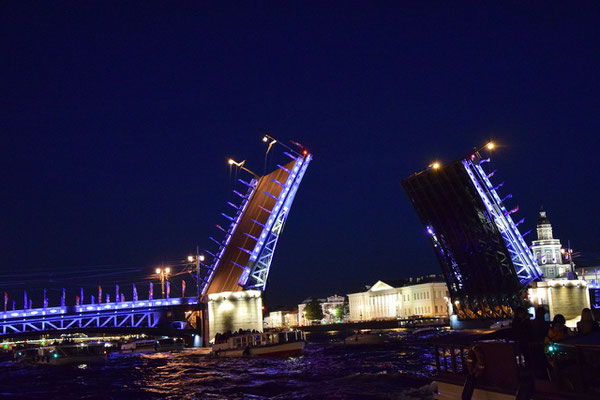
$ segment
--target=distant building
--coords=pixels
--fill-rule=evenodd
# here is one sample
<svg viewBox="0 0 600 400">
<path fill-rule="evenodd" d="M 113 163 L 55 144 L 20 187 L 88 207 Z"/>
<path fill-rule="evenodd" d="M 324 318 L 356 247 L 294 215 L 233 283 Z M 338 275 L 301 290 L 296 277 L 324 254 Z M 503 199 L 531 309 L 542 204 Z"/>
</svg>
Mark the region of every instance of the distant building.
<svg viewBox="0 0 600 400">
<path fill-rule="evenodd" d="M 335 309 L 339 306 L 344 307 L 345 296 L 335 295 L 325 298 L 327 299 L 319 298 L 314 300 L 318 301 L 321 305 L 322 310 L 324 317 L 321 321 L 321 323 L 326 324 L 337 323 L 335 315 Z M 308 321 L 305 317 L 305 308 L 307 304 L 313 300 L 310 296 L 309 298 L 305 299 L 302 303 L 298 304 L 298 321 L 299 325 L 303 326 L 310 325 L 312 321 Z M 344 315 L 343 321 L 346 316 Z"/>
<path fill-rule="evenodd" d="M 298 312 L 287 312 L 284 316 L 284 323 L 289 327 L 294 327 L 299 325 L 299 316 Z"/>
<path fill-rule="evenodd" d="M 322 304 L 327 300 L 325 299 L 314 299 L 311 297 L 308 298 L 303 300 L 302 303 L 298 304 L 298 313 L 299 325 L 302 326 L 306 326 L 311 324 L 311 321 L 307 320 L 305 317 L 305 308 L 308 303 L 314 300 L 318 301 Z"/>
<path fill-rule="evenodd" d="M 590 308 L 590 300 L 588 292 L 588 282 L 596 278 L 596 268 L 592 267 L 582 268 L 574 268 L 579 275 L 571 275 L 570 254 L 562 248 L 560 240 L 553 237 L 552 226 L 545 211 L 542 207 L 537 224 L 537 239 L 532 242 L 531 250 L 544 274 L 545 281 L 533 282 L 528 289 L 528 298 L 533 306 L 544 306 L 548 311 L 550 320 L 557 314 L 561 314 L 567 319 L 567 325 L 573 327 L 579 319 L 582 308 Z"/>
<path fill-rule="evenodd" d="M 531 249 L 539 265 L 542 269 L 546 279 L 562 278 L 566 277 L 571 268 L 568 251 L 562 247 L 559 239 L 553 238 L 553 230 L 546 212 L 542 207 L 537 225 L 537 232 L 538 240 L 533 240 Z M 577 275 L 576 278 L 580 280 L 600 282 L 600 266 L 582 266 L 576 267 L 574 264 L 574 271 Z"/>
<path fill-rule="evenodd" d="M 547 279 L 542 282 L 534 282 L 528 289 L 528 298 L 534 307 L 543 306 L 548 310 L 550 320 L 557 314 L 562 314 L 567 321 L 567 326 L 574 327 L 581 315 L 582 308 L 590 308 L 590 297 L 588 291 L 588 282 L 582 279 L 573 279 L 559 278 L 557 279 Z"/>
<path fill-rule="evenodd" d="M 284 312 L 282 311 L 274 311 L 269 313 L 269 327 L 272 328 L 279 328 L 284 326 Z"/>
<path fill-rule="evenodd" d="M 268 317 L 265 317 L 264 322 L 265 327 L 270 328 L 287 328 L 295 326 L 298 326 L 298 313 L 294 311 L 287 311 L 282 310 L 270 312 Z"/>
<path fill-rule="evenodd" d="M 336 309 L 339 307 L 345 308 L 344 307 L 345 296 L 340 296 L 336 294 L 327 298 L 326 301 L 321 304 L 324 316 L 325 323 L 330 324 L 344 321 L 342 315 L 342 321 L 339 321 L 336 316 Z"/>
<path fill-rule="evenodd" d="M 545 278 L 554 278 L 564 276 L 570 271 L 570 264 L 563 259 L 564 250 L 561 246 L 560 240 L 553 237 L 552 227 L 545 211 L 542 206 L 537 225 L 537 239 L 532 242 L 531 250 L 541 269 Z"/>
<path fill-rule="evenodd" d="M 361 321 L 406 318 L 412 316 L 435 316 L 444 317 L 449 315 L 449 294 L 445 282 L 430 282 L 394 287 L 382 281 L 379 281 L 365 292 L 353 293 L 348 295 L 349 301 L 349 321 Z"/>
<path fill-rule="evenodd" d="M 596 283 L 600 283 L 600 266 L 592 266 L 590 267 L 579 267 L 575 268 L 575 272 L 577 273 L 579 278 L 588 281 L 593 281 Z"/>
</svg>

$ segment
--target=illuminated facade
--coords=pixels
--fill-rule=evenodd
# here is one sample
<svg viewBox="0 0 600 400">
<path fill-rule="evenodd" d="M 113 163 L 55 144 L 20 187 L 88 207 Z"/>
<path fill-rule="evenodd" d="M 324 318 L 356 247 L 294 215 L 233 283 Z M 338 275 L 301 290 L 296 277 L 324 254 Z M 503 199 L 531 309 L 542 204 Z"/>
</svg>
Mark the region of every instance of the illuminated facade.
<svg viewBox="0 0 600 400">
<path fill-rule="evenodd" d="M 406 318 L 413 316 L 442 317 L 448 316 L 449 300 L 449 295 L 445 282 L 432 282 L 406 286 L 394 287 L 382 281 L 378 281 L 368 291 L 349 294 L 349 321 L 361 321 Z"/>
<path fill-rule="evenodd" d="M 333 295 L 333 296 L 327 297 L 326 301 L 322 303 L 322 308 L 324 316 L 325 323 L 331 324 L 332 323 L 342 322 L 336 316 L 336 311 L 338 307 L 344 307 L 345 296 Z"/>
<path fill-rule="evenodd" d="M 264 322 L 266 327 L 271 328 L 286 328 L 296 326 L 298 326 L 298 312 L 282 311 L 274 311 L 269 313 L 269 317 L 266 317 Z"/>
<path fill-rule="evenodd" d="M 557 314 L 561 314 L 566 318 L 568 326 L 574 326 L 579 319 L 583 308 L 590 308 L 590 298 L 588 294 L 588 282 L 581 279 L 567 280 L 569 279 L 548 279 L 543 282 L 535 282 L 528 290 L 528 296 L 533 306 L 544 306 L 548 311 L 551 319 Z"/>
<path fill-rule="evenodd" d="M 531 249 L 542 271 L 545 278 L 554 278 L 566 275 L 570 270 L 570 264 L 563 262 L 560 240 L 553 237 L 552 227 L 544 209 L 542 207 L 537 225 L 537 240 L 533 241 Z"/>
<path fill-rule="evenodd" d="M 209 316 L 209 340 L 212 341 L 217 333 L 223 333 L 231 331 L 246 330 L 256 330 L 262 332 L 263 325 L 261 292 L 257 290 L 250 290 L 246 291 L 226 292 L 209 294 L 208 308 Z"/>
<path fill-rule="evenodd" d="M 305 299 L 302 303 L 298 304 L 298 311 L 299 325 L 302 326 L 306 326 L 311 324 L 311 321 L 307 320 L 305 316 L 305 308 L 308 303 L 313 299 L 309 298 Z M 325 300 L 323 299 L 317 299 L 317 301 L 322 302 Z"/>
<path fill-rule="evenodd" d="M 341 321 L 336 320 L 335 311 L 338 306 L 345 307 L 345 297 L 336 294 L 325 299 L 315 299 L 320 303 L 324 317 L 320 322 L 324 324 L 330 324 L 340 322 L 344 322 L 347 318 L 346 312 L 344 309 L 344 315 Z M 298 324 L 302 326 L 311 325 L 311 322 L 305 318 L 305 311 L 306 304 L 313 300 L 309 298 L 304 300 L 302 304 L 298 304 Z"/>
</svg>

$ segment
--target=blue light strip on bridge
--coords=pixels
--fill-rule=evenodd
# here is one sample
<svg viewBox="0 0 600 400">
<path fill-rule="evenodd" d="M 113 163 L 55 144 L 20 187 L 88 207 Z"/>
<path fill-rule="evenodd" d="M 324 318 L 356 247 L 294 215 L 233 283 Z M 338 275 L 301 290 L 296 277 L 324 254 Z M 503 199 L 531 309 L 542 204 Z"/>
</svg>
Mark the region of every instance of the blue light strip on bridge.
<svg viewBox="0 0 600 400">
<path fill-rule="evenodd" d="M 274 232 L 275 221 L 279 221 L 283 226 L 289 210 L 308 166 L 312 158 L 312 154 L 307 154 L 304 158 L 300 157 L 293 157 L 296 161 L 289 175 L 264 227 L 253 250 L 247 267 L 238 283 L 247 288 L 265 290 L 268 275 L 272 258 L 280 231 Z M 248 285 L 248 278 L 255 280 Z"/>
<path fill-rule="evenodd" d="M 195 297 L 188 297 L 186 298 L 178 298 L 164 299 L 146 300 L 130 301 L 115 303 L 89 304 L 78 306 L 73 306 L 72 309 L 77 313 L 98 311 L 132 309 L 146 307 L 162 307 L 186 304 L 197 304 L 199 300 Z M 51 316 L 65 314 L 69 312 L 69 307 L 56 307 L 40 308 L 24 310 L 17 310 L 4 312 L 0 312 L 0 319 L 7 319 L 29 317 Z"/>
<path fill-rule="evenodd" d="M 223 255 L 239 223 L 247 207 L 256 187 L 258 182 L 256 179 L 252 179 L 249 186 L 247 194 L 245 197 L 240 195 L 243 199 L 242 203 L 238 209 L 237 215 L 235 219 L 231 224 L 229 229 L 226 234 L 226 237 L 213 261 L 212 265 L 209 269 L 209 273 L 202 288 L 201 295 L 205 294 Z"/>
<path fill-rule="evenodd" d="M 304 164 L 305 165 L 301 173 L 298 178 L 298 182 L 301 180 L 312 157 L 309 153 L 305 160 L 299 159 L 296 162 L 290 175 L 286 181 L 284 188 L 283 188 L 278 200 L 273 208 L 260 236 L 260 239 L 253 249 L 250 259 L 251 263 L 256 260 L 263 245 L 267 235 L 271 230 L 281 208 L 286 201 L 288 192 L 291 186 L 295 182 L 299 169 Z"/>
<path fill-rule="evenodd" d="M 533 281 L 542 279 L 542 273 L 534 257 L 530 250 L 506 209 L 503 205 L 498 195 L 481 166 L 470 160 L 463 160 L 462 164 L 468 174 L 478 193 L 505 242 L 507 249 L 511 254 L 511 258 L 520 282 L 524 286 Z M 482 187 L 480 181 L 484 183 L 486 187 Z"/>
</svg>

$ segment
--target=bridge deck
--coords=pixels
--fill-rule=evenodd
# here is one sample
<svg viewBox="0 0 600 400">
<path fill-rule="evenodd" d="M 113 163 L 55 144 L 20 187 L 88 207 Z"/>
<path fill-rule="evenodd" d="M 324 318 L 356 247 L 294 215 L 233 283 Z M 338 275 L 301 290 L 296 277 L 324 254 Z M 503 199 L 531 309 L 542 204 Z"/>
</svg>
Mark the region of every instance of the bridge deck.
<svg viewBox="0 0 600 400">
<path fill-rule="evenodd" d="M 43 333 L 47 331 L 71 331 L 78 328 L 84 329 L 147 328 L 156 328 L 161 320 L 163 311 L 170 308 L 198 304 L 198 300 L 195 296 L 188 298 L 180 298 L 132 301 L 115 303 L 93 304 L 86 304 L 78 306 L 51 307 L 34 309 L 9 311 L 0 313 L 0 336 L 8 336 L 34 332 Z"/>
<path fill-rule="evenodd" d="M 239 266 L 247 267 L 250 255 L 256 244 L 255 238 L 259 237 L 270 215 L 265 209 L 271 211 L 275 205 L 276 201 L 272 196 L 277 197 L 281 194 L 283 186 L 278 183 L 285 184 L 289 173 L 283 169 L 279 168 L 269 174 L 261 177 L 245 211 L 227 247 L 208 287 L 207 294 L 243 290 L 238 283 L 244 270 Z M 291 172 L 296 162 L 291 161 L 283 167 Z"/>
</svg>

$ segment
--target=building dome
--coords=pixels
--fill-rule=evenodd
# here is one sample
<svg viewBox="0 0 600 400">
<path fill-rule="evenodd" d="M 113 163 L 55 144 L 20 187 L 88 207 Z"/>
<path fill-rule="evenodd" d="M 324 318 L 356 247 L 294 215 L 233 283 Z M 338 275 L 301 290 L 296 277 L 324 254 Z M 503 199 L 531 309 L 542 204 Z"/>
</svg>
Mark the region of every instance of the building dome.
<svg viewBox="0 0 600 400">
<path fill-rule="evenodd" d="M 546 214 L 546 212 L 542 206 L 540 210 L 539 215 L 540 215 L 537 223 L 538 227 L 540 225 L 549 225 L 550 223 L 550 222 Z"/>
</svg>

